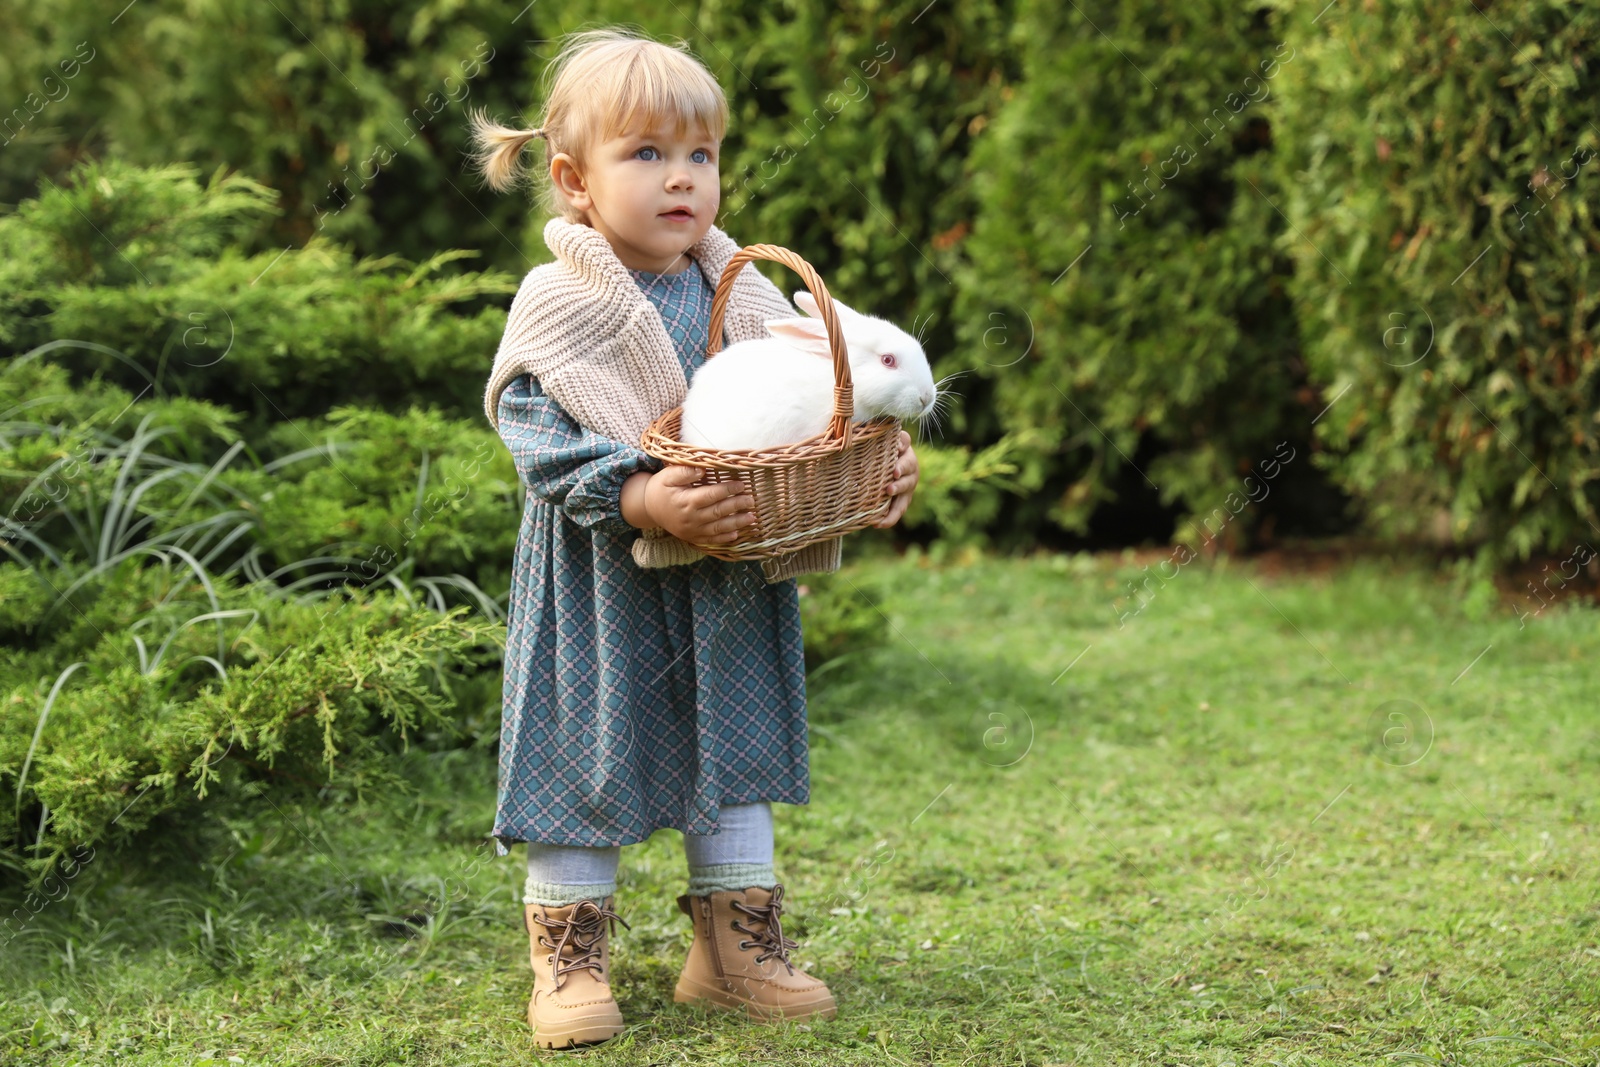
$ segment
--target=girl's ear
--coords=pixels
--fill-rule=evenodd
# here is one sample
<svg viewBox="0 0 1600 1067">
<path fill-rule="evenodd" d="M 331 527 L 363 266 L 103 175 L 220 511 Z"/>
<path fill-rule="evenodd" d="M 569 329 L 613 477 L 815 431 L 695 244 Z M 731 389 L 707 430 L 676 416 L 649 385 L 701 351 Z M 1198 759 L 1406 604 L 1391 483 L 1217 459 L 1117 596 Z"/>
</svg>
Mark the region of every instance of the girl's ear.
<svg viewBox="0 0 1600 1067">
<path fill-rule="evenodd" d="M 820 319 L 810 318 L 769 319 L 765 324 L 771 335 L 802 351 L 831 361 L 832 357 L 825 327 Z"/>
</svg>

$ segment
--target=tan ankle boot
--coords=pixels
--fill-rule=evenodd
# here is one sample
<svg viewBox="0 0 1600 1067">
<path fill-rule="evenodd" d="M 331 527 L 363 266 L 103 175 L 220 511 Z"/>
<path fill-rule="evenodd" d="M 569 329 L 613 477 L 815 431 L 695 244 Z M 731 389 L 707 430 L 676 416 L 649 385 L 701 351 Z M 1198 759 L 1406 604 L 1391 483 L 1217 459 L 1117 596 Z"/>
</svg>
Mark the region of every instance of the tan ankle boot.
<svg viewBox="0 0 1600 1067">
<path fill-rule="evenodd" d="M 780 922 L 784 889 L 780 883 L 771 890 L 758 887 L 713 893 L 708 896 L 679 895 L 678 907 L 694 921 L 694 940 L 675 990 L 674 1000 L 679 1003 L 702 1003 L 721 1008 L 741 1010 L 755 1019 L 833 1017 L 837 1006 L 826 984 L 793 966 L 788 955 L 799 943 L 782 934 Z"/>
<path fill-rule="evenodd" d="M 610 988 L 608 928 L 612 932 L 616 921 L 628 926 L 612 909 L 615 897 L 608 896 L 602 906 L 590 899 L 559 907 L 525 904 L 525 922 L 530 934 L 530 952 L 535 981 L 527 1015 L 538 1046 L 552 1048 L 605 1041 L 621 1033 L 625 1024 Z"/>
</svg>

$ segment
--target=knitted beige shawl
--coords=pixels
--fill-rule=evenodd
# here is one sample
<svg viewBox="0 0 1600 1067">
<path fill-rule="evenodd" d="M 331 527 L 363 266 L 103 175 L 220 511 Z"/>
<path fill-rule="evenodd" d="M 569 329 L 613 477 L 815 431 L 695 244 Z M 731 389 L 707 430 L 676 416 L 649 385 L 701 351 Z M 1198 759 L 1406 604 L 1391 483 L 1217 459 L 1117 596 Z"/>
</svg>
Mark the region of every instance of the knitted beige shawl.
<svg viewBox="0 0 1600 1067">
<path fill-rule="evenodd" d="M 522 374 L 535 374 L 543 390 L 585 428 L 637 447 L 651 421 L 684 401 L 688 387 L 679 358 L 659 314 L 602 234 L 592 227 L 555 217 L 546 224 L 543 237 L 557 259 L 529 271 L 515 296 L 485 394 L 485 414 L 498 431 L 498 404 L 505 387 Z M 724 346 L 768 335 L 766 320 L 799 315 L 783 294 L 750 263 L 737 274 L 724 318 Z M 835 537 L 761 563 L 768 584 L 806 573 L 838 570 L 842 538 Z M 706 554 L 659 528 L 642 530 L 631 551 L 637 565 L 651 568 L 695 562 Z M 713 288 L 739 247 L 715 224 L 688 252 Z"/>
</svg>

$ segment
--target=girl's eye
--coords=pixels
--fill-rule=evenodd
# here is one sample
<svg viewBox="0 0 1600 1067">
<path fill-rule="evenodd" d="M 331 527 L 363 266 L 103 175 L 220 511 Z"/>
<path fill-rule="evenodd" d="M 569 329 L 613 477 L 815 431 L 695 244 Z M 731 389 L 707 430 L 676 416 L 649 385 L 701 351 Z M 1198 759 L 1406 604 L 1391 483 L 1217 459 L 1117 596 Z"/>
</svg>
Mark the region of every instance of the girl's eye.
<svg viewBox="0 0 1600 1067">
<path fill-rule="evenodd" d="M 704 149 L 697 149 L 692 153 L 691 157 L 694 162 L 703 164 L 712 162 L 711 156 L 708 151 Z M 643 146 L 636 152 L 636 156 L 642 153 L 648 152 L 655 153 L 659 156 L 661 151 L 653 146 Z"/>
</svg>

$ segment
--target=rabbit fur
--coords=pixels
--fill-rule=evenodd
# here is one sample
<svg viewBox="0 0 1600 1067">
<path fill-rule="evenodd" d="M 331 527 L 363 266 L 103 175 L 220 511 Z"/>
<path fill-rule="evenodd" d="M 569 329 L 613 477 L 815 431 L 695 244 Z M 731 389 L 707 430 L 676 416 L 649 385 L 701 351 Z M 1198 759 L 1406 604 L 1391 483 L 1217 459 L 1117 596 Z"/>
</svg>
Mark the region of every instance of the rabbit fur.
<svg viewBox="0 0 1600 1067">
<path fill-rule="evenodd" d="M 696 371 L 683 404 L 679 438 L 683 443 L 726 450 L 760 449 L 807 440 L 826 431 L 833 409 L 834 378 L 832 358 L 818 303 L 807 290 L 796 293 L 794 303 L 810 317 L 767 320 L 770 337 L 741 341 L 707 359 Z M 850 361 L 855 422 L 887 415 L 908 420 L 921 419 L 933 411 L 939 395 L 920 342 L 889 321 L 859 313 L 834 298 L 834 305 Z"/>
</svg>

